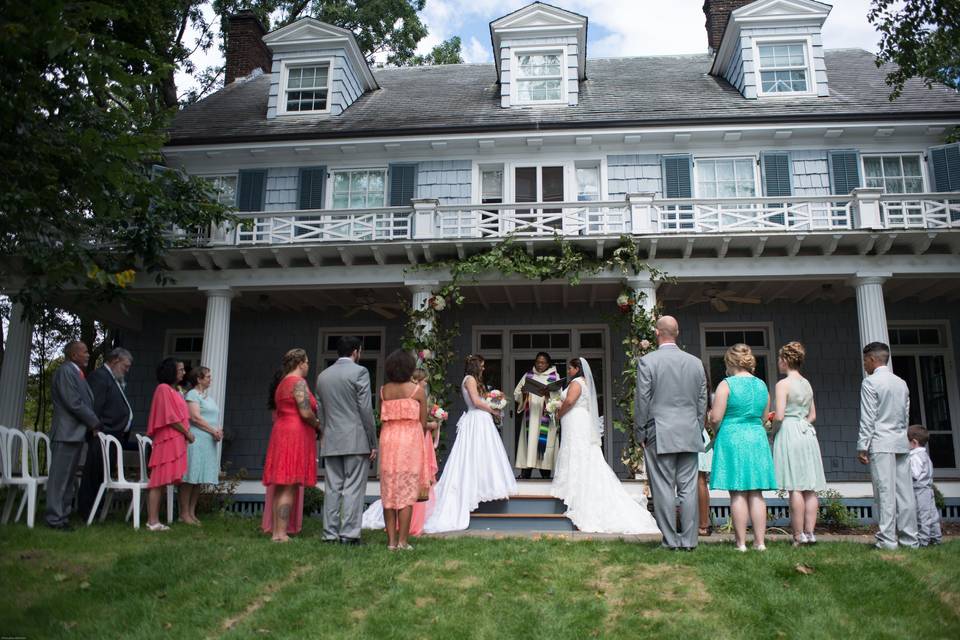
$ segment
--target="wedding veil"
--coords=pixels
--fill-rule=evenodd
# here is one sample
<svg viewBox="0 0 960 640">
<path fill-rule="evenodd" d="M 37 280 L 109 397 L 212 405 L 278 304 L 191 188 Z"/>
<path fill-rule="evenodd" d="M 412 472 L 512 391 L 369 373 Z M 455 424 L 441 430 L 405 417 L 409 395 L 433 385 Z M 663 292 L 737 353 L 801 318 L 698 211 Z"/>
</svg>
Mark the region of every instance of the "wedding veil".
<svg viewBox="0 0 960 640">
<path fill-rule="evenodd" d="M 590 397 L 588 404 L 592 429 L 591 432 L 591 443 L 600 445 L 605 429 L 604 423 L 600 419 L 598 407 L 598 395 L 596 388 L 595 381 L 589 364 L 586 358 L 579 357 L 582 367 L 582 374 L 589 388 Z"/>
</svg>

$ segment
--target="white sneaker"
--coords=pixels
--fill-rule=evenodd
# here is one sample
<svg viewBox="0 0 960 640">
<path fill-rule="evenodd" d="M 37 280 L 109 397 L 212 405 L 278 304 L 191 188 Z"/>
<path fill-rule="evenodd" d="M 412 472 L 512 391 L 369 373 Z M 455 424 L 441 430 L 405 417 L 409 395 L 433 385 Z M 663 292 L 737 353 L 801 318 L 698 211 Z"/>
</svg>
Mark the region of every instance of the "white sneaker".
<svg viewBox="0 0 960 640">
<path fill-rule="evenodd" d="M 744 543 L 743 545 L 738 545 L 734 548 L 739 552 L 743 553 L 747 552 L 747 547 Z"/>
<path fill-rule="evenodd" d="M 797 547 L 809 543 L 809 538 L 803 533 L 794 536 L 792 546 Z"/>
<path fill-rule="evenodd" d="M 766 551 L 766 548 L 764 544 L 759 544 L 761 545 L 756 545 L 752 548 L 757 551 L 762 552 Z"/>
<path fill-rule="evenodd" d="M 800 534 L 806 538 L 804 542 L 807 544 L 816 544 L 817 542 L 816 538 L 814 533 L 810 532 L 812 533 L 802 534 Z"/>
</svg>

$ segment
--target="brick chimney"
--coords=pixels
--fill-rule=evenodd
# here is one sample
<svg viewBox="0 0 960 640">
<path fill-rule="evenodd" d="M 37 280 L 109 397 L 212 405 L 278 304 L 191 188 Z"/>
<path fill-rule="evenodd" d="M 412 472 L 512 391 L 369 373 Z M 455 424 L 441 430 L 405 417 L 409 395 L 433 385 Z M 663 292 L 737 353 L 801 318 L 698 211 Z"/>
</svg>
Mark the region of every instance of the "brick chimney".
<svg viewBox="0 0 960 640">
<path fill-rule="evenodd" d="M 733 11 L 754 1 L 755 0 L 704 0 L 703 11 L 706 17 L 705 25 L 707 29 L 709 53 L 715 53 L 719 49 L 730 15 Z"/>
<path fill-rule="evenodd" d="M 272 62 L 272 55 L 262 39 L 267 32 L 252 10 L 244 10 L 228 17 L 228 32 L 226 36 L 225 86 L 250 74 L 253 70 L 260 68 L 266 73 L 270 73 Z"/>
</svg>

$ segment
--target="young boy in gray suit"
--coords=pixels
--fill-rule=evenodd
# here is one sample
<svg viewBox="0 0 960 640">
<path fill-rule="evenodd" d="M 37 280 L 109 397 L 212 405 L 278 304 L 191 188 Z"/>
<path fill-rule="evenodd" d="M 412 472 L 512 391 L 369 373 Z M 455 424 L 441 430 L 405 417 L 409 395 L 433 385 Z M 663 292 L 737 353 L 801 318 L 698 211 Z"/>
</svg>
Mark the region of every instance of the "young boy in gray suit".
<svg viewBox="0 0 960 640">
<path fill-rule="evenodd" d="M 923 547 L 931 545 L 940 544 L 942 536 L 940 522 L 940 513 L 936 506 L 933 485 L 933 467 L 926 448 L 929 438 L 928 430 L 920 425 L 910 425 L 907 433 L 910 449 L 909 459 L 915 497 L 917 505 L 918 535 L 919 546 Z"/>
</svg>

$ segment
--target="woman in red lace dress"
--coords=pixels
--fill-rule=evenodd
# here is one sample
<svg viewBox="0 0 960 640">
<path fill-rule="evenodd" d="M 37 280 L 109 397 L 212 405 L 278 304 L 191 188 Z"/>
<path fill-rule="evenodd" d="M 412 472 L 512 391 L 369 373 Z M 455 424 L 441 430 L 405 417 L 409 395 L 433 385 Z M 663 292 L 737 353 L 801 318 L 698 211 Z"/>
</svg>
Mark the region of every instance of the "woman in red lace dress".
<svg viewBox="0 0 960 640">
<path fill-rule="evenodd" d="M 428 480 L 425 476 L 423 463 L 424 435 L 427 419 L 427 398 L 422 387 L 411 380 L 417 362 L 409 352 L 398 350 L 390 354 L 385 363 L 385 374 L 388 381 L 380 390 L 380 414 L 382 425 L 380 437 L 380 484 L 385 523 L 388 537 L 388 549 L 412 549 L 408 541 L 413 505 L 417 502 L 421 489 L 428 486 Z"/>
<path fill-rule="evenodd" d="M 187 443 L 195 441 L 190 429 L 188 408 L 184 399 L 175 388 L 184 378 L 184 364 L 173 358 L 165 358 L 157 368 L 158 385 L 153 396 L 148 421 L 147 434 L 153 441 L 148 465 L 150 473 L 148 487 L 148 517 L 147 528 L 151 531 L 163 531 L 170 528 L 159 522 L 160 503 L 164 488 L 171 484 L 179 484 L 187 470 Z"/>
<path fill-rule="evenodd" d="M 288 542 L 288 526 L 296 497 L 303 487 L 316 485 L 317 475 L 316 441 L 319 423 L 316 413 L 317 404 L 307 385 L 305 377 L 309 371 L 309 363 L 306 352 L 302 349 L 290 349 L 284 356 L 281 369 L 275 374 L 268 398 L 268 407 L 274 410 L 274 421 L 265 462 L 262 481 L 272 495 L 271 507 L 272 541 L 279 542 Z M 293 518 L 302 520 L 302 512 Z"/>
</svg>

